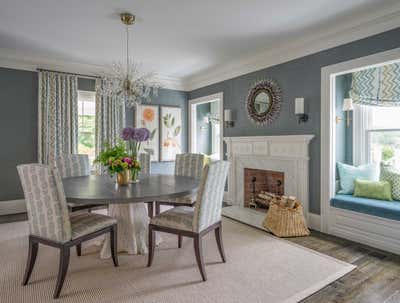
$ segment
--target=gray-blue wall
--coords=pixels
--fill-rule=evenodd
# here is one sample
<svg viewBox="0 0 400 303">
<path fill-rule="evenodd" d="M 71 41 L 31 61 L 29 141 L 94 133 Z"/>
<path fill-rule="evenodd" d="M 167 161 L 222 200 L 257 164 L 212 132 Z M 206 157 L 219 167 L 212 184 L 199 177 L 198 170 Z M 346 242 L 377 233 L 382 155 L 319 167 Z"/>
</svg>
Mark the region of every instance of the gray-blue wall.
<svg viewBox="0 0 400 303">
<path fill-rule="evenodd" d="M 160 89 L 157 97 L 152 100 L 151 104 L 154 105 L 177 106 L 182 108 L 182 151 L 185 152 L 187 151 L 188 139 L 188 95 L 186 92 L 167 89 Z M 152 162 L 151 167 L 151 173 L 172 174 L 174 171 L 174 162 Z M 127 108 L 126 113 L 126 122 L 127 126 L 133 126 L 135 122 L 135 114 L 134 109 Z"/>
<path fill-rule="evenodd" d="M 342 112 L 344 98 L 348 98 L 351 87 L 352 74 L 344 74 L 336 77 L 336 115 L 342 119 L 339 123 L 336 124 L 336 160 L 343 163 L 352 164 L 352 119 L 349 126 L 347 126 L 346 119 L 346 112 Z M 350 112 L 350 120 L 352 116 Z"/>
<path fill-rule="evenodd" d="M 16 165 L 24 163 L 37 162 L 37 84 L 38 82 L 37 73 L 26 71 L 0 68 L 0 101 L 1 105 L 0 116 L 0 165 L 1 169 L 0 178 L 0 200 L 10 200 L 22 198 L 22 191 L 16 169 Z"/>
<path fill-rule="evenodd" d="M 320 139 L 321 79 L 321 67 L 369 55 L 375 53 L 395 48 L 400 47 L 400 28 L 390 31 L 304 57 L 248 74 L 201 88 L 190 92 L 188 99 L 192 99 L 220 92 L 224 92 L 224 107 L 233 110 L 235 114 L 235 127 L 224 129 L 224 136 L 288 135 L 305 134 L 314 134 L 315 136 L 310 146 L 310 212 L 320 214 Z M 282 88 L 283 94 L 282 108 L 280 117 L 271 124 L 264 127 L 257 127 L 250 122 L 245 112 L 245 103 L 248 90 L 255 81 L 264 78 L 274 78 Z M 294 112 L 294 97 L 304 97 L 306 102 L 305 109 L 309 116 L 309 122 L 302 124 L 298 124 Z"/>
</svg>

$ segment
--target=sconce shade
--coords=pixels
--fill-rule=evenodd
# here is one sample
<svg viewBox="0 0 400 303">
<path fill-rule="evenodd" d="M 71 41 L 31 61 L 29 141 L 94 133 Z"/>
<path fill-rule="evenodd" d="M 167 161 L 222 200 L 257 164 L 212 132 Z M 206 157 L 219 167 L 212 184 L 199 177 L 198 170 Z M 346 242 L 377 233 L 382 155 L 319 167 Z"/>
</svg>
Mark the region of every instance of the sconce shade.
<svg viewBox="0 0 400 303">
<path fill-rule="evenodd" d="M 232 121 L 232 114 L 230 109 L 225 109 L 224 112 L 224 121 Z"/>
<path fill-rule="evenodd" d="M 343 101 L 343 106 L 342 110 L 345 111 L 351 111 L 355 108 L 353 106 L 353 102 L 352 98 L 345 98 Z"/>
<path fill-rule="evenodd" d="M 304 114 L 304 98 L 295 98 L 295 113 L 296 115 L 303 114 Z"/>
</svg>

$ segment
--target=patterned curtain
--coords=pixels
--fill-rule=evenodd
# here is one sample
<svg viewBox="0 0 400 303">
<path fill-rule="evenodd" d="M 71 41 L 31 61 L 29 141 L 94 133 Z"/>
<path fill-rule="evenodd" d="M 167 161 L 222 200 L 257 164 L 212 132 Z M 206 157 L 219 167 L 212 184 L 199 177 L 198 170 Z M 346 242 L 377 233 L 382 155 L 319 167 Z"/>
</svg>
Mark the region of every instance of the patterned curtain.
<svg viewBox="0 0 400 303">
<path fill-rule="evenodd" d="M 352 73 L 352 84 L 350 92 L 350 96 L 353 100 L 355 104 L 369 105 L 374 106 L 384 106 L 389 107 L 396 106 L 400 106 L 400 63 L 394 63 L 375 68 L 371 68 Z"/>
<path fill-rule="evenodd" d="M 73 75 L 46 71 L 39 71 L 38 113 L 38 161 L 45 164 L 54 163 L 55 157 L 63 154 L 76 153 L 77 147 L 78 119 L 78 111 L 77 101 L 78 97 L 77 88 L 77 76 Z"/>
<path fill-rule="evenodd" d="M 104 80 L 98 79 L 96 81 L 96 121 L 95 126 L 96 132 L 95 143 L 96 156 L 100 153 L 103 148 L 105 143 L 113 144 L 117 143 L 122 130 L 125 124 L 125 107 L 118 102 L 115 97 L 105 97 L 99 93 L 99 89 L 104 85 Z"/>
</svg>

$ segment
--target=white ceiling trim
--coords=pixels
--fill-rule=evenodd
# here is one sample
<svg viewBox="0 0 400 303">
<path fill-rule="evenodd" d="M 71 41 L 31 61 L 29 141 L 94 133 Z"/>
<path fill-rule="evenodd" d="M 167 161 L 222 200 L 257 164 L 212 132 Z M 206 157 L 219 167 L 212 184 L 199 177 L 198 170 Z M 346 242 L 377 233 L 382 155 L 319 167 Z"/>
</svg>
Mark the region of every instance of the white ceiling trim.
<svg viewBox="0 0 400 303">
<path fill-rule="evenodd" d="M 342 23 L 328 31 L 321 29 L 320 31 L 312 32 L 305 36 L 301 36 L 297 40 L 278 45 L 272 49 L 238 59 L 226 64 L 219 65 L 192 76 L 181 78 L 158 74 L 157 81 L 165 88 L 178 90 L 189 91 L 236 77 L 282 63 L 327 49 L 357 40 L 395 28 L 400 27 L 400 4 L 393 6 L 384 8 L 378 12 L 371 12 L 362 18 L 358 18 L 349 23 Z M 34 71 L 38 68 L 98 76 L 108 67 L 79 62 L 75 62 L 45 58 L 36 56 L 29 53 L 23 53 L 0 48 L 0 67 Z"/>
<path fill-rule="evenodd" d="M 107 66 L 103 66 L 84 63 L 42 58 L 24 53 L 20 53 L 6 49 L 0 49 L 0 67 L 31 71 L 37 71 L 38 68 L 58 71 L 88 75 L 97 76 L 101 75 L 107 68 Z M 164 89 L 184 90 L 183 84 L 181 79 L 161 74 L 156 74 L 155 79 Z"/>
<path fill-rule="evenodd" d="M 373 18 L 366 16 L 361 22 L 359 18 L 357 24 L 348 24 L 337 27 L 329 33 L 312 33 L 308 36 L 301 37 L 295 41 L 281 45 L 269 51 L 260 53 L 251 57 L 244 58 L 240 60 L 210 69 L 197 75 L 184 78 L 183 82 L 185 90 L 190 91 L 209 85 L 233 78 L 292 60 L 298 58 L 364 38 L 396 28 L 400 26 L 400 4 L 395 9 L 392 7 L 382 12 L 379 17 Z"/>
</svg>

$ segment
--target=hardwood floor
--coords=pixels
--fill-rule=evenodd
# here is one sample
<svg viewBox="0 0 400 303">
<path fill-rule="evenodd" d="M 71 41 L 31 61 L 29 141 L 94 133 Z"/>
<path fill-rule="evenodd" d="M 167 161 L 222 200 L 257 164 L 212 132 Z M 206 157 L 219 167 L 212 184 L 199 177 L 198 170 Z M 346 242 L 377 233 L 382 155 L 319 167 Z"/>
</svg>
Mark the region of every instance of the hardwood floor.
<svg viewBox="0 0 400 303">
<path fill-rule="evenodd" d="M 313 231 L 310 237 L 290 238 L 287 240 L 347 262 L 351 263 L 357 266 L 355 270 L 306 299 L 301 302 L 306 303 L 371 303 L 400 302 L 400 256 L 385 252 L 343 239 Z"/>
</svg>

